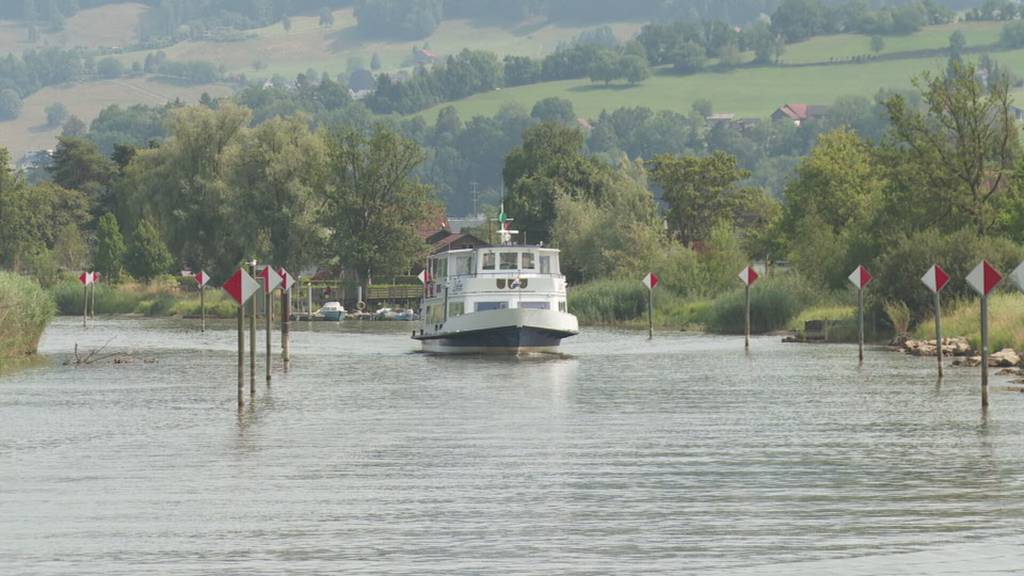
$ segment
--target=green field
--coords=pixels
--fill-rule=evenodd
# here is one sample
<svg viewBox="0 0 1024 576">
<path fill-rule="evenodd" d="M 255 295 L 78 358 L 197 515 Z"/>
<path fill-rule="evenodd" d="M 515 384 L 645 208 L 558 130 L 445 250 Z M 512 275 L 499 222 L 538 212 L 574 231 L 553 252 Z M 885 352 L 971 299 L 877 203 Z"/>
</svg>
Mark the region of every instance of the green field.
<svg viewBox="0 0 1024 576">
<path fill-rule="evenodd" d="M 499 90 L 474 96 L 457 102 L 438 106 L 419 113 L 426 119 L 433 121 L 441 107 L 453 105 L 464 119 L 479 115 L 492 115 L 509 102 L 529 109 L 538 99 L 554 96 L 572 101 L 579 117 L 595 118 L 601 111 L 630 106 L 644 106 L 657 110 L 671 110 L 688 114 L 693 102 L 703 98 L 713 102 L 715 112 L 736 114 L 740 116 L 763 118 L 784 103 L 831 104 L 838 96 L 851 95 L 873 96 L 881 88 L 910 88 L 912 77 L 925 70 L 940 71 L 945 62 L 941 59 L 931 58 L 851 64 L 798 67 L 763 67 L 739 69 L 723 73 L 705 73 L 688 76 L 679 76 L 662 73 L 635 87 L 615 83 L 609 87 L 584 80 L 553 82 Z M 1024 49 L 1015 53 L 1016 58 L 1024 62 Z"/>
<path fill-rule="evenodd" d="M 955 30 L 959 30 L 964 34 L 968 48 L 995 44 L 998 40 L 1003 23 L 999 22 L 960 22 L 958 23 L 927 27 L 912 35 L 884 37 L 885 47 L 879 54 L 884 55 L 902 52 L 948 47 L 949 37 Z M 854 57 L 872 55 L 870 47 L 870 36 L 851 34 L 840 34 L 831 36 L 813 38 L 806 41 L 787 46 L 782 58 L 783 64 L 827 63 L 831 60 L 848 60 Z"/>
<path fill-rule="evenodd" d="M 291 18 L 291 30 L 287 31 L 279 24 L 249 31 L 250 39 L 233 42 L 184 42 L 163 50 L 171 60 L 210 60 L 224 65 L 230 73 L 244 73 L 251 77 L 269 77 L 275 74 L 291 77 L 310 68 L 335 75 L 345 72 L 350 58 L 357 57 L 368 67 L 374 52 L 380 56 L 384 71 L 410 67 L 413 47 L 426 45 L 441 57 L 467 48 L 489 50 L 500 55 L 513 54 L 539 57 L 555 50 L 559 43 L 570 40 L 589 27 L 567 27 L 550 25 L 542 22 L 525 23 L 514 29 L 480 26 L 465 20 L 444 21 L 430 37 L 416 41 L 383 41 L 363 38 L 356 27 L 356 21 L 351 9 L 334 11 L 335 25 L 331 28 L 320 28 L 318 16 L 299 16 Z M 642 25 L 638 23 L 618 23 L 610 25 L 617 36 L 623 40 L 633 37 Z M 126 63 L 144 60 L 146 52 L 135 52 L 118 56 Z"/>
</svg>

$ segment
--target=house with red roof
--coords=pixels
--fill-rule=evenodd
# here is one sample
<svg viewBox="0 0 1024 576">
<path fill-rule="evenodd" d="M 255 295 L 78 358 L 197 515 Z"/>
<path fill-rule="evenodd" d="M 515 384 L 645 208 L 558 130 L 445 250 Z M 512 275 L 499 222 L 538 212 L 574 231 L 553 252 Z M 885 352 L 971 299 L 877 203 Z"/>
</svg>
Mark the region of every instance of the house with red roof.
<svg viewBox="0 0 1024 576">
<path fill-rule="evenodd" d="M 771 117 L 772 121 L 787 120 L 791 121 L 798 126 L 804 121 L 821 119 L 827 116 L 829 107 L 822 105 L 799 104 L 785 104 L 772 113 Z"/>
</svg>

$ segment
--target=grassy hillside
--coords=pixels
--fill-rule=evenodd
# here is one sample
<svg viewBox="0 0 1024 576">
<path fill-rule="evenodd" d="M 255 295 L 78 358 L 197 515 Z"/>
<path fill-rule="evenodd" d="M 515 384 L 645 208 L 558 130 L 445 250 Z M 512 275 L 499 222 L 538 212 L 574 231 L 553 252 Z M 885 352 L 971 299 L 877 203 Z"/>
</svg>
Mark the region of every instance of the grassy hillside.
<svg viewBox="0 0 1024 576">
<path fill-rule="evenodd" d="M 48 87 L 32 95 L 24 101 L 22 113 L 16 120 L 0 122 L 0 145 L 8 148 L 13 159 L 17 160 L 27 151 L 54 147 L 60 128 L 47 128 L 45 107 L 55 102 L 62 102 L 71 113 L 88 123 L 97 116 L 102 109 L 113 104 L 136 104 L 159 105 L 179 98 L 184 102 L 196 103 L 204 91 L 214 96 L 224 96 L 232 94 L 232 88 L 222 84 L 191 86 L 170 85 L 145 78 L 132 78 Z"/>
<path fill-rule="evenodd" d="M 374 53 L 379 54 L 384 69 L 396 69 L 408 66 L 413 47 L 428 44 L 431 50 L 442 56 L 460 51 L 464 48 L 485 49 L 501 55 L 512 54 L 539 56 L 553 51 L 560 42 L 570 40 L 588 27 L 562 27 L 542 23 L 524 24 L 514 29 L 480 26 L 465 20 L 444 21 L 429 38 L 416 41 L 383 41 L 364 38 L 356 28 L 356 21 L 351 9 L 335 11 L 335 25 L 328 29 L 319 27 L 319 16 L 291 17 L 291 31 L 285 31 L 281 23 L 248 32 L 252 38 L 236 42 L 184 42 L 164 50 L 171 60 L 211 60 L 225 65 L 228 71 L 266 78 L 277 73 L 290 77 L 311 68 L 334 75 L 345 72 L 349 57 L 360 57 L 367 68 Z M 634 37 L 642 25 L 637 23 L 621 23 L 611 25 L 617 36 L 623 39 Z M 121 55 L 120 59 L 127 63 L 145 60 L 145 51 Z"/>
<path fill-rule="evenodd" d="M 625 106 L 644 106 L 657 110 L 665 109 L 685 113 L 689 112 L 694 101 L 703 98 L 712 101 L 716 112 L 729 113 L 752 117 L 766 117 L 777 107 L 788 102 L 827 104 L 844 95 L 872 96 L 882 87 L 893 88 L 910 87 L 912 76 L 924 70 L 938 70 L 944 65 L 943 60 L 934 58 L 835 65 L 745 68 L 723 73 L 707 73 L 685 76 L 662 73 L 637 86 L 614 84 L 609 87 L 584 80 L 553 82 L 500 90 L 474 96 L 452 104 L 463 118 L 494 113 L 507 103 L 515 103 L 529 108 L 539 99 L 552 96 L 571 100 L 578 115 L 593 118 L 605 109 L 610 110 Z M 428 120 L 434 119 L 442 105 L 420 113 Z M 1020 59 L 1024 60 L 1024 51 L 1018 51 Z"/>
<path fill-rule="evenodd" d="M 910 51 L 943 48 L 949 45 L 949 36 L 958 29 L 964 34 L 968 47 L 982 46 L 994 44 L 998 41 L 1003 22 L 961 22 L 951 24 L 927 27 L 912 35 L 884 37 L 885 47 L 879 54 L 884 55 Z M 782 58 L 783 64 L 828 63 L 830 59 L 845 60 L 855 57 L 873 54 L 870 47 L 870 36 L 853 34 L 841 34 L 830 36 L 813 38 L 806 41 L 787 46 Z"/>
<path fill-rule="evenodd" d="M 136 40 L 139 19 L 146 7 L 140 3 L 127 3 L 123 4 L 108 5 L 81 11 L 72 17 L 67 19 L 65 28 L 62 32 L 50 33 L 43 27 L 39 28 L 40 35 L 38 41 L 34 43 L 28 42 L 27 29 L 22 23 L 4 20 L 0 20 L 0 56 L 12 52 L 19 53 L 25 50 L 47 46 L 75 47 L 80 46 L 92 48 L 101 47 L 128 46 Z"/>
</svg>

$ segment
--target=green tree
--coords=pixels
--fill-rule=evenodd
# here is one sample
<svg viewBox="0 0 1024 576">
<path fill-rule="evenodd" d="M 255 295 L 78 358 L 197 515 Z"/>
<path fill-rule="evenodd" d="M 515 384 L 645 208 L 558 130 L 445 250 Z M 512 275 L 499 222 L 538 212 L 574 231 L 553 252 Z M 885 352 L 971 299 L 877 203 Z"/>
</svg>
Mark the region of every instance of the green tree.
<svg viewBox="0 0 1024 576">
<path fill-rule="evenodd" d="M 20 115 L 22 107 L 22 102 L 21 98 L 17 92 L 11 89 L 4 89 L 0 91 L 0 121 L 15 119 Z"/>
<path fill-rule="evenodd" d="M 335 18 L 333 13 L 328 7 L 324 7 L 320 9 L 319 18 L 319 24 L 321 27 L 332 28 L 335 23 Z"/>
<path fill-rule="evenodd" d="M 562 194 L 599 203 L 604 200 L 610 184 L 609 168 L 600 161 L 584 156 L 584 135 L 579 129 L 551 122 L 545 122 L 525 130 L 521 146 L 511 151 L 506 159 L 503 176 L 507 192 L 506 212 L 516 219 L 516 226 L 531 241 L 550 241 L 551 227 L 556 217 L 555 206 L 556 197 Z"/>
<path fill-rule="evenodd" d="M 620 76 L 624 77 L 631 85 L 635 85 L 645 80 L 650 77 L 651 73 L 647 60 L 643 56 L 635 55 L 625 55 L 620 60 Z"/>
<path fill-rule="evenodd" d="M 239 194 L 240 205 L 237 211 L 250 235 L 256 238 L 258 252 L 276 265 L 296 270 L 313 263 L 322 249 L 322 231 L 316 220 L 314 193 L 322 177 L 325 158 L 323 140 L 310 133 L 308 119 L 297 116 L 288 118 L 274 118 L 243 134 L 226 159 L 229 183 Z"/>
<path fill-rule="evenodd" d="M 950 56 L 959 58 L 963 53 L 967 46 L 966 38 L 962 31 L 956 30 L 949 36 L 949 48 Z"/>
<path fill-rule="evenodd" d="M 708 157 L 679 157 L 663 154 L 654 157 L 650 178 L 663 190 L 663 200 L 669 207 L 667 218 L 669 228 L 673 235 L 685 245 L 689 246 L 694 242 L 707 240 L 712 229 L 721 222 L 731 227 L 738 221 L 741 213 L 751 205 L 750 199 L 757 191 L 739 186 L 741 182 L 750 176 L 749 172 L 739 167 L 735 157 L 717 150 Z"/>
<path fill-rule="evenodd" d="M 681 45 L 670 57 L 673 64 L 673 68 L 676 72 L 684 74 L 690 74 L 698 72 L 702 70 L 707 59 L 706 49 L 701 45 L 696 42 L 690 41 Z"/>
<path fill-rule="evenodd" d="M 87 134 L 88 129 L 84 122 L 75 115 L 71 115 L 62 127 L 61 135 L 71 137 L 83 137 Z"/>
<path fill-rule="evenodd" d="M 374 52 L 371 58 L 371 70 L 375 71 L 379 71 L 382 67 L 381 59 L 378 53 Z"/>
<path fill-rule="evenodd" d="M 354 130 L 332 132 L 326 136 L 327 174 L 320 189 L 323 223 L 330 231 L 330 242 L 334 252 L 348 269 L 354 270 L 361 282 L 368 283 L 374 276 L 405 272 L 425 254 L 426 245 L 416 232 L 415 224 L 423 219 L 430 203 L 429 189 L 413 177 L 414 171 L 424 159 L 424 153 L 416 144 L 383 125 L 377 125 L 368 136 Z"/>
<path fill-rule="evenodd" d="M 45 111 L 47 118 L 47 127 L 54 128 L 61 126 L 66 121 L 69 116 L 69 113 L 66 107 L 60 102 L 54 102 L 46 107 Z"/>
<path fill-rule="evenodd" d="M 125 261 L 128 272 L 134 277 L 148 282 L 157 277 L 170 272 L 174 262 L 173 258 L 161 238 L 159 233 L 146 218 L 137 224 Z"/>
<path fill-rule="evenodd" d="M 876 34 L 871 37 L 870 41 L 870 45 L 871 51 L 877 54 L 883 51 L 885 47 L 885 41 L 883 37 Z"/>
<path fill-rule="evenodd" d="M 622 76 L 622 69 L 620 65 L 620 58 L 614 51 L 607 49 L 601 49 L 597 53 L 594 59 L 591 63 L 588 71 L 589 77 L 592 82 L 602 82 L 606 85 Z"/>
<path fill-rule="evenodd" d="M 568 125 L 574 124 L 577 118 L 571 101 L 565 99 L 554 97 L 549 97 L 538 101 L 531 110 L 531 117 L 543 122 L 556 122 Z"/>
<path fill-rule="evenodd" d="M 892 96 L 886 103 L 892 126 L 892 135 L 902 148 L 894 152 L 904 170 L 913 170 L 924 184 L 922 194 L 914 200 L 939 207 L 934 220 L 922 225 L 940 225 L 939 219 L 944 218 L 947 224 L 969 220 L 979 236 L 984 236 L 998 219 L 1000 206 L 1017 193 L 1012 177 L 1021 159 L 1019 139 L 1012 112 L 1008 79 L 1004 77 L 987 88 L 977 80 L 974 66 L 954 63 L 949 77 L 924 74 L 914 80 L 925 101 L 928 110 L 921 111 L 909 106 L 901 95 Z"/>
<path fill-rule="evenodd" d="M 126 248 L 116 217 L 110 213 L 106 213 L 99 220 L 96 235 L 96 249 L 94 259 L 94 266 L 103 276 L 113 282 L 117 282 L 121 277 L 124 267 L 124 259 Z"/>
</svg>

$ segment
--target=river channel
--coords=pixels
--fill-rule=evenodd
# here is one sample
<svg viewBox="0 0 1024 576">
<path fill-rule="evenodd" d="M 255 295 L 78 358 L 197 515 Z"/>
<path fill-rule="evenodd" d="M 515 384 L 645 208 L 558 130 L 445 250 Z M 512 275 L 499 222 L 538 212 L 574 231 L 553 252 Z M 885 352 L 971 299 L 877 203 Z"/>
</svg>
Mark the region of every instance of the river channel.
<svg viewBox="0 0 1024 576">
<path fill-rule="evenodd" d="M 648 342 L 646 333 L 590 328 L 564 344 L 564 358 L 437 357 L 418 353 L 407 323 L 300 324 L 292 335 L 293 367 L 287 374 L 275 368 L 272 388 L 264 383 L 260 350 L 256 397 L 240 412 L 236 406 L 235 332 L 230 322 L 216 323 L 203 335 L 191 321 L 104 318 L 85 331 L 74 318 L 62 318 L 47 329 L 40 347 L 52 363 L 0 378 L 0 573 L 13 574 L 680 574 L 1012 574 L 1024 568 L 1024 394 L 993 391 L 990 412 L 981 414 L 977 370 L 951 368 L 939 383 L 933 362 L 871 348 L 859 367 L 854 346 L 782 344 L 777 337 L 756 338 L 748 355 L 741 339 L 667 332 Z M 100 348 L 132 354 L 133 362 L 65 366 L 77 342 L 80 352 Z"/>
</svg>

